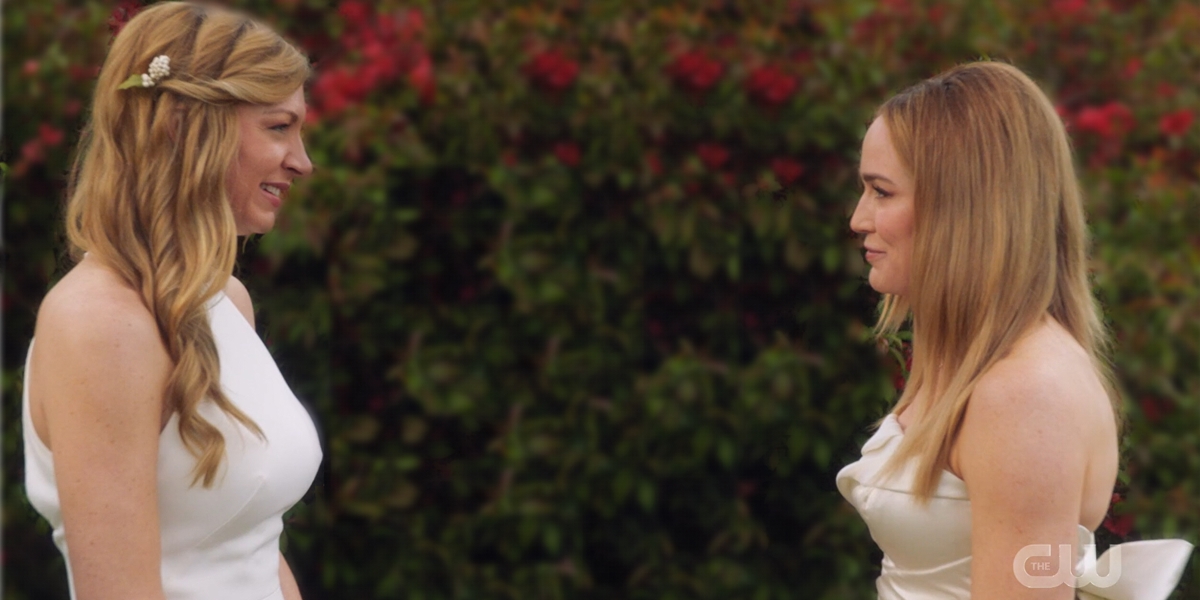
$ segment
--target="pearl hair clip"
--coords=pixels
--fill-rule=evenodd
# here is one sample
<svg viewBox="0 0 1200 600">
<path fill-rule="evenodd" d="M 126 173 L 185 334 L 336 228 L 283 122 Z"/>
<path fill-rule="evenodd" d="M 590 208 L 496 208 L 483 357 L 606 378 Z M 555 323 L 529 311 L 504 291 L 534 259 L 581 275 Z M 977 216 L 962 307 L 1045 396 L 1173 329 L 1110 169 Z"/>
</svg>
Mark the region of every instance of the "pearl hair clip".
<svg viewBox="0 0 1200 600">
<path fill-rule="evenodd" d="M 132 75 L 119 86 L 118 89 L 125 89 L 135 87 L 151 87 L 170 75 L 169 58 L 167 55 L 159 55 L 152 60 L 146 74 L 136 74 Z"/>
</svg>

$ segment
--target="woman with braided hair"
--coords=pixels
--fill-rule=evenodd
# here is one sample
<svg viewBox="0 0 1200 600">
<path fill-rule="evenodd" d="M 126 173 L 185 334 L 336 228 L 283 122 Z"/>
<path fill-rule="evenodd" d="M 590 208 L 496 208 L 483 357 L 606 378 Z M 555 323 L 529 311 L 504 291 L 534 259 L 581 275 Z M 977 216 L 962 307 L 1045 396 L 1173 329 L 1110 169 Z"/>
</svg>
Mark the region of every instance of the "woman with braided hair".
<svg viewBox="0 0 1200 600">
<path fill-rule="evenodd" d="M 311 71 L 306 57 L 272 30 L 237 13 L 204 5 L 166 1 L 143 10 L 117 35 L 100 73 L 90 114 L 69 179 L 66 226 L 74 267 L 50 290 L 40 309 L 26 368 L 23 405 L 26 482 L 31 504 L 51 523 L 54 541 L 66 559 L 72 598 L 274 600 L 301 598 L 294 579 L 278 548 L 283 515 L 310 487 L 322 456 L 313 421 L 288 387 L 255 330 L 249 294 L 232 275 L 238 236 L 268 232 L 293 180 L 312 171 L 300 134 L 306 116 L 303 86 Z"/>
</svg>

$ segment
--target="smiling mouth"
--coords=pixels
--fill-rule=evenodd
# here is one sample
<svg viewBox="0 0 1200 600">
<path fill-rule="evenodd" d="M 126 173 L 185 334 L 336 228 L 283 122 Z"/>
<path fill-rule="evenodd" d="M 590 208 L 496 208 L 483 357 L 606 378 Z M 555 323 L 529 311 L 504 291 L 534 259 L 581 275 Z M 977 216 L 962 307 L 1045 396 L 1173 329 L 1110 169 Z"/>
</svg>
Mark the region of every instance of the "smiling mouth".
<svg viewBox="0 0 1200 600">
<path fill-rule="evenodd" d="M 262 184 L 260 188 L 277 197 L 281 197 L 282 191 L 281 189 L 275 186 L 267 184 Z"/>
</svg>

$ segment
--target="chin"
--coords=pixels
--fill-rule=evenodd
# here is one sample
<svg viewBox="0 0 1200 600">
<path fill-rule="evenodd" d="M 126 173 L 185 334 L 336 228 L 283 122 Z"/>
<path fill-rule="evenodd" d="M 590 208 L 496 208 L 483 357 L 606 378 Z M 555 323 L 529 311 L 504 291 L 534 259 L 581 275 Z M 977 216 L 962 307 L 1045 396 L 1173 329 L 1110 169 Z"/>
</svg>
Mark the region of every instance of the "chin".
<svg viewBox="0 0 1200 600">
<path fill-rule="evenodd" d="M 905 290 L 891 282 L 885 280 L 879 281 L 873 277 L 868 277 L 868 284 L 877 292 L 883 294 L 901 295 L 907 290 Z"/>
<path fill-rule="evenodd" d="M 238 227 L 238 236 L 259 235 L 265 234 L 273 229 L 274 223 L 262 225 L 250 225 L 243 227 Z"/>
</svg>

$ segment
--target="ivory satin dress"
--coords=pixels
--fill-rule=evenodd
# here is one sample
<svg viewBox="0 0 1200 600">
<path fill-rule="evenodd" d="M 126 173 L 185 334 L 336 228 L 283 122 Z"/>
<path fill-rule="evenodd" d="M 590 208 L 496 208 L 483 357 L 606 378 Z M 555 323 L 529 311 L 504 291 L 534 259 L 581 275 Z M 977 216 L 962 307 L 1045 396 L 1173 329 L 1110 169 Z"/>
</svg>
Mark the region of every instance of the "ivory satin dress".
<svg viewBox="0 0 1200 600">
<path fill-rule="evenodd" d="M 881 573 L 876 583 L 879 600 L 941 600 L 970 598 L 971 542 L 971 506 L 964 481 L 945 470 L 927 507 L 920 506 L 912 492 L 916 464 L 910 463 L 886 479 L 880 472 L 905 435 L 895 415 L 889 415 L 862 448 L 862 458 L 839 471 L 836 480 L 838 489 L 864 519 L 874 540 L 884 552 Z M 1146 540 L 1115 545 L 1097 559 L 1092 532 L 1079 525 L 1079 560 L 1068 582 L 1078 588 L 1079 598 L 1086 600 L 1161 600 L 1167 598 L 1183 573 L 1193 547 L 1183 540 Z M 1037 578 L 1030 578 L 1031 587 L 1042 587 Z"/>
<path fill-rule="evenodd" d="M 157 487 L 162 548 L 161 575 L 168 600 L 282 600 L 279 575 L 281 516 L 305 494 L 313 481 L 323 456 L 312 419 L 290 389 L 260 338 L 229 298 L 220 292 L 208 305 L 211 325 L 219 356 L 221 383 L 230 401 L 243 411 L 264 431 L 265 441 L 210 403 L 202 403 L 199 413 L 221 430 L 226 442 L 226 456 L 212 488 L 191 484 L 194 461 L 178 434 L 178 415 L 173 415 L 161 433 L 158 456 Z M 27 491 L 31 504 L 53 527 L 52 539 L 65 557 L 70 580 L 69 532 L 64 530 L 55 480 L 53 455 L 36 434 L 29 414 L 27 357 L 25 392 L 23 396 L 23 429 Z M 75 599 L 74 581 L 70 579 L 71 595 Z"/>
</svg>

